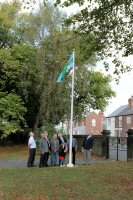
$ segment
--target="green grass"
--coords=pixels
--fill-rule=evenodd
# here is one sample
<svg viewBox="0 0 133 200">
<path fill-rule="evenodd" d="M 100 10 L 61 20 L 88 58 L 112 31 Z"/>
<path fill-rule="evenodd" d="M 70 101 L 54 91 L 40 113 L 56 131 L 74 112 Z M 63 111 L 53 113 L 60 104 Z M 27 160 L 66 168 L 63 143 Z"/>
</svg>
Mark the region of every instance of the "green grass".
<svg viewBox="0 0 133 200">
<path fill-rule="evenodd" d="M 0 160 L 27 160 L 28 158 L 29 152 L 27 146 L 23 146 L 15 145 L 17 146 L 9 147 L 0 147 Z M 83 160 L 83 153 L 79 151 L 78 151 L 76 155 L 76 159 L 81 160 Z M 36 155 L 36 160 L 39 160 L 40 156 L 40 154 L 39 150 L 37 150 Z M 103 158 L 95 156 L 92 156 L 91 160 L 92 158 L 92 160 L 103 159 Z M 66 157 L 68 158 L 68 153 Z"/>
<path fill-rule="evenodd" d="M 15 160 L 21 159 L 19 160 L 27 159 L 28 153 L 28 148 L 24 146 L 16 146 L 10 147 L 6 146 L 8 147 L 0 147 L 0 160 L 13 160 L 17 159 Z"/>
<path fill-rule="evenodd" d="M 0 169 L 0 191 L 2 191 L 2 196 L 0 199 L 7 200 L 133 200 L 133 162 L 112 162 L 110 163 L 98 164 L 94 164 L 87 166 L 80 166 L 72 168 L 63 167 L 65 168 L 58 167 L 40 168 L 10 169 Z"/>
<path fill-rule="evenodd" d="M 110 162 L 108 163 L 98 164 L 94 164 L 87 166 L 80 166 L 72 168 L 51 167 L 47 168 L 43 168 L 39 169 L 38 167 L 34 168 L 27 168 L 19 169 L 21 168 L 9 169 L 0 169 L 0 200 L 133 200 L 133 162 Z M 16 146 L 14 147 L 0 147 L 0 160 L 27 160 L 28 156 L 28 151 L 27 147 Z M 81 160 L 83 157 L 82 153 L 78 152 L 77 159 Z M 93 156 L 92 157 L 93 160 L 101 158 Z M 39 159 L 39 152 L 37 152 L 36 159 Z"/>
<path fill-rule="evenodd" d="M 29 151 L 27 146 L 23 146 L 17 145 L 16 146 L 8 147 L 9 146 L 5 147 L 0 147 L 0 160 L 26 160 L 28 159 Z M 37 151 L 36 155 L 36 159 L 39 159 L 40 155 L 39 151 Z"/>
</svg>

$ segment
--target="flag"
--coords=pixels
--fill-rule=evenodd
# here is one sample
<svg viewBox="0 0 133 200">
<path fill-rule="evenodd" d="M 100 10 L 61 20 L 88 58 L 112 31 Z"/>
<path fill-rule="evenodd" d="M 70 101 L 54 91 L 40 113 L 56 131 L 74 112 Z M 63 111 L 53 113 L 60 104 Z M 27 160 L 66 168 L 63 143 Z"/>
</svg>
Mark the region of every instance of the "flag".
<svg viewBox="0 0 133 200">
<path fill-rule="evenodd" d="M 73 54 L 72 54 L 66 65 L 61 73 L 58 78 L 57 82 L 59 83 L 63 82 L 66 74 L 67 73 L 73 68 L 73 62 L 74 58 L 73 60 Z"/>
</svg>

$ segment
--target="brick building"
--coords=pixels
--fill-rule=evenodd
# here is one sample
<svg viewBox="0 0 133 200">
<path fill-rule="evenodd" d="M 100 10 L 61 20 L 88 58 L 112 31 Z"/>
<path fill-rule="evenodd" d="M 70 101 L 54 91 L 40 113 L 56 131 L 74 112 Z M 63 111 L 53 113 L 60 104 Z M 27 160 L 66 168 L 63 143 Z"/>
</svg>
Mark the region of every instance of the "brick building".
<svg viewBox="0 0 133 200">
<path fill-rule="evenodd" d="M 94 135 L 98 135 L 101 134 L 102 130 L 104 129 L 105 119 L 104 114 L 103 112 L 99 112 L 98 114 L 94 112 L 88 112 L 86 116 L 83 121 L 78 122 L 74 122 L 73 133 L 76 135 L 85 135 L 89 133 Z M 70 134 L 70 121 L 68 124 L 68 129 Z"/>
<path fill-rule="evenodd" d="M 127 136 L 127 130 L 129 129 L 133 129 L 133 96 L 130 96 L 132 97 L 128 99 L 128 103 L 127 105 L 123 105 L 121 106 L 108 116 L 107 115 L 106 122 L 106 129 L 110 130 L 111 131 L 111 135 L 114 136 L 119 136 L 119 137 L 123 136 Z"/>
</svg>

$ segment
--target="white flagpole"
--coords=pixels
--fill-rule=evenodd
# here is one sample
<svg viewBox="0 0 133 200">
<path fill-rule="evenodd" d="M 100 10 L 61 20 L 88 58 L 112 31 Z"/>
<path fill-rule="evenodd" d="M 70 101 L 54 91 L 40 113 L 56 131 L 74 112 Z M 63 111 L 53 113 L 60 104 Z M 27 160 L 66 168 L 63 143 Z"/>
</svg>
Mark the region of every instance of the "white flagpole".
<svg viewBox="0 0 133 200">
<path fill-rule="evenodd" d="M 72 81 L 72 87 L 71 102 L 71 116 L 70 129 L 69 144 L 69 164 L 67 166 L 69 167 L 73 167 L 72 160 L 72 139 L 73 135 L 72 137 L 73 129 L 73 111 L 74 97 L 74 80 L 75 66 L 74 67 L 75 59 L 75 52 L 73 49 L 73 66 Z"/>
</svg>

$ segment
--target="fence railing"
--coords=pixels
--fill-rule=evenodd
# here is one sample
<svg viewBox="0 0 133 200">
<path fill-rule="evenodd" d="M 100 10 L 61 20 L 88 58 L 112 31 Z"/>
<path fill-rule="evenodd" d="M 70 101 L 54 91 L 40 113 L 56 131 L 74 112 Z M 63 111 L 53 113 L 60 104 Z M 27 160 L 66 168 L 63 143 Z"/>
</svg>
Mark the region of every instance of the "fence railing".
<svg viewBox="0 0 133 200">
<path fill-rule="evenodd" d="M 124 161 L 133 160 L 133 134 L 128 134 L 128 137 L 111 137 L 108 131 L 106 135 L 104 131 L 102 135 L 94 135 L 94 145 L 92 151 L 92 153 L 96 155 L 101 156 L 107 159 L 119 160 Z M 83 143 L 83 141 L 86 136 L 87 135 L 74 135 L 74 136 L 77 140 L 78 144 L 78 148 L 80 151 Z"/>
</svg>

